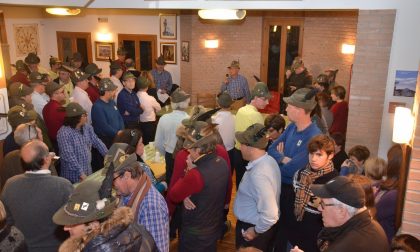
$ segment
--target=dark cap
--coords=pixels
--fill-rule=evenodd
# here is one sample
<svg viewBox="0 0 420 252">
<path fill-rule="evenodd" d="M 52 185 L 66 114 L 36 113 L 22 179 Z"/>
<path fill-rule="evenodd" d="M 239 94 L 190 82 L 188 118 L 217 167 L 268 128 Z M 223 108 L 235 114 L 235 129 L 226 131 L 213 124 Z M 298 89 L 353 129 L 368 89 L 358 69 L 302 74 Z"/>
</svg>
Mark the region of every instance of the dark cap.
<svg viewBox="0 0 420 252">
<path fill-rule="evenodd" d="M 73 117 L 82 115 L 87 113 L 82 107 L 81 105 L 75 102 L 70 102 L 65 108 L 66 113 L 66 117 Z"/>
<path fill-rule="evenodd" d="M 112 61 L 110 64 L 110 69 L 122 69 L 122 68 L 121 64 L 117 61 Z"/>
<path fill-rule="evenodd" d="M 136 85 L 137 89 L 144 89 L 148 87 L 149 87 L 149 86 L 151 82 L 149 79 L 143 76 L 140 76 L 136 81 Z"/>
<path fill-rule="evenodd" d="M 334 198 L 347 205 L 351 206 L 355 208 L 361 208 L 365 206 L 365 194 L 363 189 L 361 185 L 344 176 L 338 176 L 325 183 L 327 184 L 317 185 L 313 184 L 310 188 L 314 195 L 322 198 Z"/>
<path fill-rule="evenodd" d="M 96 76 L 98 74 L 102 72 L 102 69 L 98 67 L 95 63 L 92 63 L 88 64 L 85 68 L 85 73 L 86 73 L 92 76 Z"/>
<path fill-rule="evenodd" d="M 31 74 L 30 72 L 29 79 L 31 84 L 39 84 L 43 82 L 43 75 L 41 73 L 37 72 L 32 72 Z"/>
<path fill-rule="evenodd" d="M 122 76 L 123 81 L 125 81 L 131 78 L 135 79 L 137 78 L 133 75 L 134 74 L 128 71 L 124 73 L 123 78 Z"/>
<path fill-rule="evenodd" d="M 302 88 L 294 92 L 291 96 L 283 98 L 283 99 L 286 103 L 302 109 L 310 110 L 314 109 L 317 103 L 315 99 L 316 93 L 316 89 Z"/>
<path fill-rule="evenodd" d="M 50 56 L 49 63 L 50 65 L 54 65 L 58 63 L 62 63 L 62 61 L 56 57 L 52 56 Z"/>
<path fill-rule="evenodd" d="M 70 77 L 71 77 L 72 82 L 75 83 L 83 81 L 89 78 L 90 76 L 90 74 L 85 73 L 79 70 L 78 70 L 74 72 L 73 72 Z"/>
<path fill-rule="evenodd" d="M 11 66 L 14 66 L 15 67 L 17 71 L 24 70 L 28 71 L 29 72 L 28 66 L 25 64 L 23 60 L 17 60 L 15 64 Z"/>
<path fill-rule="evenodd" d="M 216 139 L 213 128 L 207 122 L 201 121 L 193 121 L 192 126 L 185 137 L 184 144 L 183 142 L 183 147 L 187 149 L 196 148 L 197 148 L 205 144 L 216 144 Z"/>
<path fill-rule="evenodd" d="M 72 61 L 80 62 L 83 61 L 83 58 L 81 53 L 79 52 L 75 52 L 72 57 Z"/>
<path fill-rule="evenodd" d="M 161 65 L 166 65 L 166 63 L 164 59 L 163 55 L 160 55 L 156 60 L 156 64 Z"/>
<path fill-rule="evenodd" d="M 28 110 L 24 108 L 21 106 L 15 106 L 11 108 L 10 108 L 8 112 L 7 118 L 9 122 L 13 129 L 17 127 L 20 124 L 27 123 L 36 120 L 37 116 L 37 113 L 33 110 Z"/>
<path fill-rule="evenodd" d="M 16 83 L 12 83 L 9 87 L 9 96 L 14 97 L 12 96 L 18 97 L 22 97 L 33 93 L 33 88 L 19 82 L 14 82 Z"/>
<path fill-rule="evenodd" d="M 232 98 L 229 94 L 228 92 L 224 92 L 220 94 L 219 94 L 217 98 L 217 103 L 218 103 L 220 107 L 225 108 L 229 108 L 233 103 L 234 102 Z"/>
<path fill-rule="evenodd" d="M 191 97 L 190 96 L 190 95 L 184 92 L 181 88 L 177 88 L 171 95 L 171 102 L 175 103 L 179 103 L 184 101 Z"/>
<path fill-rule="evenodd" d="M 252 98 L 257 97 L 265 98 L 269 99 L 271 98 L 271 94 L 266 84 L 262 82 L 257 82 L 252 91 L 251 90 L 251 94 Z"/>
<path fill-rule="evenodd" d="M 40 63 L 40 59 L 36 54 L 31 52 L 32 53 L 30 53 L 26 56 L 24 60 L 26 64 L 36 64 Z"/>
<path fill-rule="evenodd" d="M 268 139 L 266 136 L 267 129 L 264 125 L 257 123 L 248 127 L 245 131 L 241 132 L 236 132 L 235 135 L 236 139 L 242 144 L 256 148 L 261 149 L 265 149 L 268 143 Z"/>
<path fill-rule="evenodd" d="M 101 199 L 99 192 L 103 183 L 95 180 L 87 180 L 78 185 L 70 196 L 66 204 L 55 213 L 52 218 L 54 223 L 60 225 L 74 225 L 92 222 L 93 221 L 102 219 L 112 214 L 117 205 L 117 200 L 114 198 L 105 198 Z"/>
<path fill-rule="evenodd" d="M 46 93 L 50 96 L 56 91 L 63 87 L 64 87 L 65 84 L 63 84 L 61 85 L 53 81 L 48 83 L 47 84 L 45 90 Z"/>
<path fill-rule="evenodd" d="M 110 78 L 103 78 L 99 83 L 99 90 L 103 92 L 108 91 L 112 91 L 118 88 L 117 87 L 117 86 L 112 82 Z"/>
<path fill-rule="evenodd" d="M 231 66 L 226 67 L 229 68 L 235 68 L 240 69 L 240 65 L 239 60 L 233 60 L 230 65 Z"/>
</svg>

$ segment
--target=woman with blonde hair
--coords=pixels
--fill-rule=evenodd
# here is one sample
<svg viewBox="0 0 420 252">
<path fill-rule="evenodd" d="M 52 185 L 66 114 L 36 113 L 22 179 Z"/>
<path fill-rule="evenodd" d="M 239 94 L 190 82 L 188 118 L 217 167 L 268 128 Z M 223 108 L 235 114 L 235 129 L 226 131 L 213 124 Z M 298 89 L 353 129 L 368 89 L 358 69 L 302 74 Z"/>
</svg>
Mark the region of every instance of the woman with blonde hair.
<svg viewBox="0 0 420 252">
<path fill-rule="evenodd" d="M 377 157 L 370 157 L 372 158 L 368 158 L 365 162 L 365 175 L 372 180 L 374 186 L 378 184 L 383 181 L 383 179 L 386 174 L 387 163 L 384 159 Z"/>
<path fill-rule="evenodd" d="M 6 223 L 6 217 L 7 217 L 5 208 L 3 203 L 0 200 L 0 251 L 17 252 L 23 252 L 27 251 L 27 247 L 24 239 L 24 235 L 15 226 L 11 226 Z"/>
</svg>

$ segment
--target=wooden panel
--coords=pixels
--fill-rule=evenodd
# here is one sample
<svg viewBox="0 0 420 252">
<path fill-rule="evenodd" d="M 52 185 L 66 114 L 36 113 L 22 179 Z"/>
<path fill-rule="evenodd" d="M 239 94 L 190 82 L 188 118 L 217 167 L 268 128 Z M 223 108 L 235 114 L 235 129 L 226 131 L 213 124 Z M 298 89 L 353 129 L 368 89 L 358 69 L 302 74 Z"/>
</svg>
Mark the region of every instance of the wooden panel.
<svg viewBox="0 0 420 252">
<path fill-rule="evenodd" d="M 89 63 L 93 62 L 92 52 L 92 48 L 91 33 L 81 32 L 66 32 L 58 31 L 56 32 L 57 36 L 58 53 L 58 57 L 64 61 L 64 49 L 62 45 L 64 40 L 62 39 L 67 38 L 71 39 L 72 47 L 72 53 L 77 52 L 77 44 L 76 42 L 77 38 L 86 39 L 87 57 L 87 62 L 84 63 Z"/>
<path fill-rule="evenodd" d="M 118 47 L 122 46 L 124 40 L 129 40 L 134 41 L 135 47 L 135 58 L 136 66 L 141 66 L 140 61 L 140 49 L 139 42 L 142 41 L 147 41 L 151 42 L 152 46 L 152 67 L 154 64 L 153 60 L 157 58 L 157 36 L 155 35 L 141 34 L 118 34 Z M 143 69 L 137 69 L 141 71 Z"/>
</svg>

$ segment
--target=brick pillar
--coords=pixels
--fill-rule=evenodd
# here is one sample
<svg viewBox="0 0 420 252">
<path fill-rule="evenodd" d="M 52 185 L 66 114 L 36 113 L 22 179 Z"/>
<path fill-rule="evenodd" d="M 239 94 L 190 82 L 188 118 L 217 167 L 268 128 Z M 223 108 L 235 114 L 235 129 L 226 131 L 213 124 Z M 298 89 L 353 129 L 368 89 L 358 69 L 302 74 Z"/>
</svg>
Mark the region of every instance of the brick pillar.
<svg viewBox="0 0 420 252">
<path fill-rule="evenodd" d="M 347 142 L 346 146 L 349 148 L 358 144 L 367 146 L 373 155 L 377 154 L 381 128 L 382 114 L 383 110 L 388 72 L 389 61 L 395 18 L 395 10 L 360 10 L 358 19 L 356 43 L 356 49 L 354 57 L 353 73 L 350 87 L 349 110 L 347 137 Z"/>
<path fill-rule="evenodd" d="M 181 15 L 180 18 L 180 32 L 181 44 L 177 47 L 181 48 L 182 44 L 182 41 L 186 41 L 190 42 L 190 55 L 189 62 L 186 62 L 181 60 L 180 63 L 181 78 L 180 83 L 181 87 L 188 93 L 191 94 L 192 90 L 192 67 L 194 56 L 191 52 L 192 38 L 192 29 L 191 24 L 193 15 Z"/>
<path fill-rule="evenodd" d="M 420 207 L 420 75 L 417 79 L 416 92 L 415 99 L 413 107 L 413 113 L 415 117 L 416 125 L 413 139 L 412 144 L 412 152 L 409 167 L 407 183 L 404 206 L 403 213 L 402 225 L 401 229 L 402 233 L 408 233 L 413 235 L 420 239 L 420 215 L 419 211 Z"/>
</svg>

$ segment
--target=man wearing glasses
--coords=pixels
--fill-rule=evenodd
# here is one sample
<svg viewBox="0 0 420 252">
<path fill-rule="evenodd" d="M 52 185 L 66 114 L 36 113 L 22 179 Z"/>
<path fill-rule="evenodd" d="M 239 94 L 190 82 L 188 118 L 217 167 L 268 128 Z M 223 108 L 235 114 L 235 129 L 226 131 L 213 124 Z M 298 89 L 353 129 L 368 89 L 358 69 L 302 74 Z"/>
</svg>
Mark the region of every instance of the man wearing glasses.
<svg viewBox="0 0 420 252">
<path fill-rule="evenodd" d="M 321 198 L 320 204 L 317 209 L 322 212 L 322 218 L 324 227 L 318 235 L 318 246 L 321 251 L 336 251 L 345 252 L 356 251 L 360 252 L 379 251 L 389 251 L 389 245 L 385 233 L 381 227 L 370 215 L 365 205 L 365 196 L 363 188 L 358 184 L 343 176 L 339 176 L 322 185 L 312 185 L 311 189 L 314 195 Z M 303 252 L 296 246 L 290 252 Z"/>
</svg>

